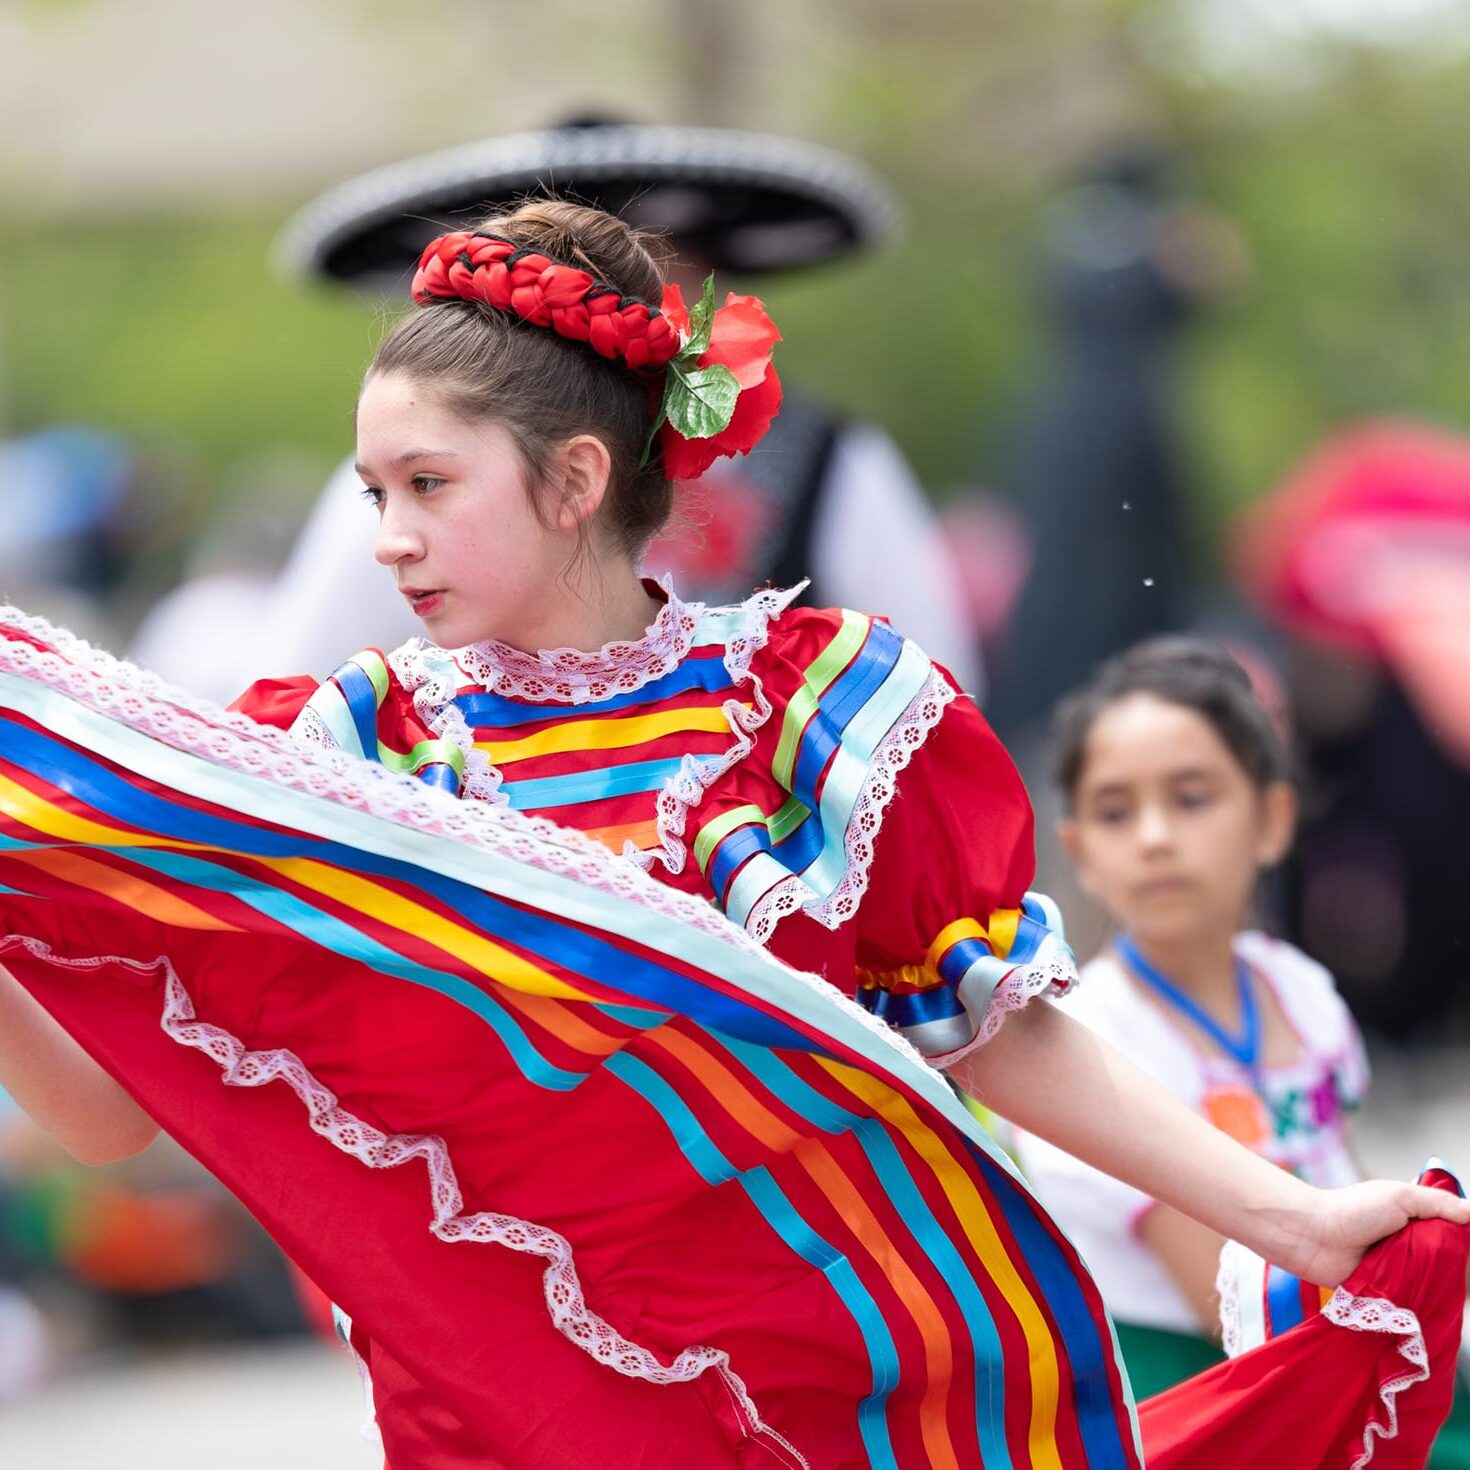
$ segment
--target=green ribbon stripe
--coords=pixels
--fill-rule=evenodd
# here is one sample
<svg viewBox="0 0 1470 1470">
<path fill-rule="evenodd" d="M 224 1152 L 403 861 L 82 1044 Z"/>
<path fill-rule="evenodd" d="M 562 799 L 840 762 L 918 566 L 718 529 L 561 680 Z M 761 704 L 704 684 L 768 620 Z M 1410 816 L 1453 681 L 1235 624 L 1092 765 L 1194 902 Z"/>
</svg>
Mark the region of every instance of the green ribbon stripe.
<svg viewBox="0 0 1470 1470">
<path fill-rule="evenodd" d="M 790 790 L 801 736 L 819 706 L 820 698 L 861 648 L 869 631 L 870 617 L 861 613 L 843 610 L 842 627 L 804 673 L 803 682 L 789 702 L 783 718 L 782 732 L 773 764 L 773 773 L 781 784 Z M 771 817 L 755 804 L 746 804 L 718 815 L 701 828 L 694 845 L 694 854 L 702 872 L 706 870 L 714 849 L 732 830 L 749 823 L 760 822 L 768 828 L 773 844 L 782 841 L 810 814 L 808 806 L 792 795 Z"/>
</svg>

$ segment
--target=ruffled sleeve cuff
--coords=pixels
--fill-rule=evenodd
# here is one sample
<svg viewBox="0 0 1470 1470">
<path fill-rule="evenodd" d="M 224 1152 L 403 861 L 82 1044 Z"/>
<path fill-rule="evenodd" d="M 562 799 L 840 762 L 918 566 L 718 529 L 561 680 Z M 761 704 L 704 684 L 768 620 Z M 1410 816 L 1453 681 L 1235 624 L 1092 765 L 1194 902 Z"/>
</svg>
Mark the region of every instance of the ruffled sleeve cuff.
<svg viewBox="0 0 1470 1470">
<path fill-rule="evenodd" d="M 1065 995 L 1077 982 L 1077 972 L 1056 905 L 1042 894 L 1029 893 L 1020 908 L 995 910 L 984 923 L 970 917 L 953 921 L 937 934 L 922 965 L 859 973 L 858 1003 L 896 1028 L 937 1067 L 946 1068 L 989 1039 L 999 1030 L 1006 1014 L 1020 1009 L 1037 995 Z"/>
</svg>

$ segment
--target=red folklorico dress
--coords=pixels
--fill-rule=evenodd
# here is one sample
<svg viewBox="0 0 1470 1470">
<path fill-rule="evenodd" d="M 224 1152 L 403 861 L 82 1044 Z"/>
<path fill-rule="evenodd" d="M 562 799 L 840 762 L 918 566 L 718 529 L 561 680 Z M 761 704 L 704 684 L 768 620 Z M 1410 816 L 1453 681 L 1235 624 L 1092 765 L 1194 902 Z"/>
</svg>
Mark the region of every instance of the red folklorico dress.
<svg viewBox="0 0 1470 1470">
<path fill-rule="evenodd" d="M 992 1037 L 1008 1012 L 1075 979 L 1051 904 L 1030 894 L 1033 819 L 1014 767 L 972 704 L 920 650 L 868 614 L 790 607 L 795 592 L 764 591 L 734 608 L 687 606 L 671 594 L 644 639 L 589 653 L 526 654 L 492 642 L 451 653 L 422 642 L 354 655 L 328 679 L 257 684 L 230 714 L 205 707 L 11 609 L 0 617 L 0 916 L 4 962 L 157 1119 L 234 1189 L 342 1310 L 369 1372 L 390 1470 L 567 1467 L 1140 1467 L 1139 1425 L 1098 1292 L 1074 1250 L 933 1067 Z M 1412 1226 L 1334 1296 L 1348 1304 L 1295 1330 L 1331 1334 L 1352 1375 L 1314 1388 L 1336 1437 L 1275 1463 L 1409 1463 L 1446 1370 L 1450 1326 L 1413 1315 L 1419 1292 L 1464 1270 L 1464 1230 Z M 1257 1373 L 1245 1399 L 1208 1374 L 1143 1410 L 1150 1464 L 1204 1469 L 1244 1432 L 1303 1447 L 1301 1374 Z M 1292 1349 L 1290 1331 L 1215 1374 Z M 1394 1275 L 1413 1245 L 1417 1286 Z"/>
</svg>

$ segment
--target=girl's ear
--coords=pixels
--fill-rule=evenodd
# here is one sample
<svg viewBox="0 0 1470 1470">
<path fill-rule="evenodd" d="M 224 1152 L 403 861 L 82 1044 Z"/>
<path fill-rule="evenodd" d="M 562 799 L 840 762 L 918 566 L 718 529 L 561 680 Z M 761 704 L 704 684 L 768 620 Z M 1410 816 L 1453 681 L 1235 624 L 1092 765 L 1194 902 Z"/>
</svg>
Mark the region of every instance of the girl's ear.
<svg viewBox="0 0 1470 1470">
<path fill-rule="evenodd" d="M 1295 788 L 1289 781 L 1274 781 L 1261 792 L 1260 803 L 1261 819 L 1256 855 L 1258 864 L 1263 867 L 1274 867 L 1285 858 L 1293 842 L 1299 807 L 1298 795 Z"/>
<path fill-rule="evenodd" d="M 557 528 L 570 533 L 589 523 L 598 511 L 606 495 L 611 475 L 611 457 L 604 442 L 595 436 L 585 434 L 575 436 L 562 445 L 559 454 L 560 483 L 555 515 Z"/>
<path fill-rule="evenodd" d="M 1078 824 L 1074 817 L 1067 816 L 1058 820 L 1054 829 L 1057 840 L 1072 867 L 1079 886 L 1090 897 L 1096 897 L 1090 884 L 1081 851 Z"/>
</svg>

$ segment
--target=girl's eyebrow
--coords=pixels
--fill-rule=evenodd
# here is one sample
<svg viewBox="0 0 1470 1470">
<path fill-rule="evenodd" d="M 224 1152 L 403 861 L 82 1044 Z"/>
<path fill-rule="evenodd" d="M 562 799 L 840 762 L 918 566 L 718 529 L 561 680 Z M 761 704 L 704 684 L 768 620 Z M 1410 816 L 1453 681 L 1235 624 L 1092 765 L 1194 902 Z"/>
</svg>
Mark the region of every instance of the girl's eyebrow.
<svg viewBox="0 0 1470 1470">
<path fill-rule="evenodd" d="M 1164 780 L 1173 783 L 1200 779 L 1211 780 L 1217 773 L 1207 767 L 1189 766 L 1169 770 L 1164 773 Z M 1118 780 L 1105 783 L 1089 790 L 1087 794 L 1092 799 L 1101 799 L 1113 796 L 1130 794 L 1133 788 L 1132 783 Z"/>
<path fill-rule="evenodd" d="M 1113 781 L 1087 791 L 1088 798 L 1092 800 L 1104 799 L 1112 796 L 1127 795 L 1133 790 L 1130 784 L 1122 781 Z"/>
<path fill-rule="evenodd" d="M 394 457 L 389 463 L 391 468 L 398 469 L 425 459 L 461 458 L 457 452 L 447 450 L 424 448 L 411 448 Z M 359 461 L 353 468 L 361 475 L 370 473 L 369 467 Z"/>
</svg>

